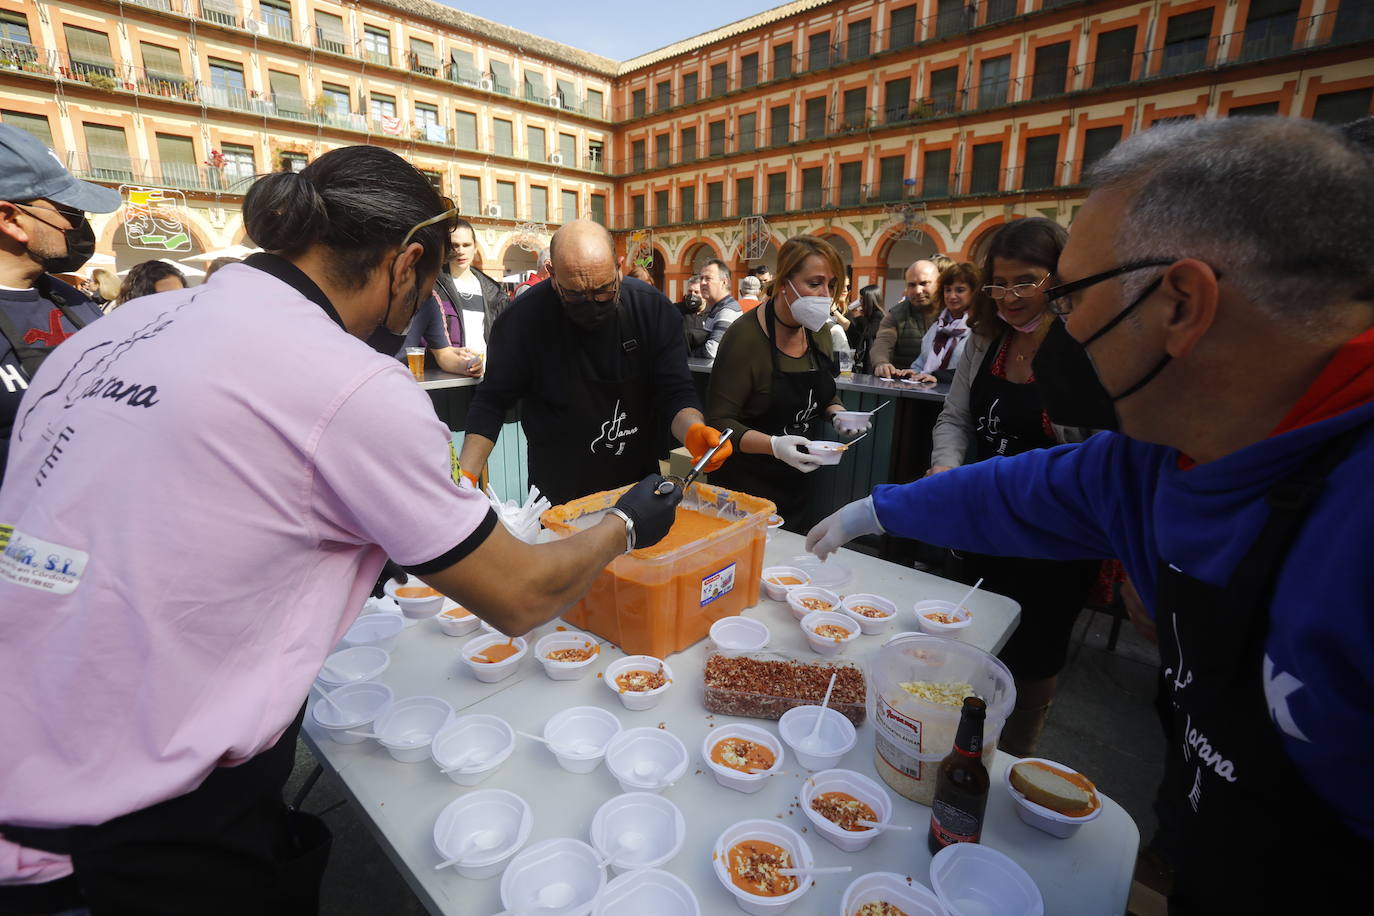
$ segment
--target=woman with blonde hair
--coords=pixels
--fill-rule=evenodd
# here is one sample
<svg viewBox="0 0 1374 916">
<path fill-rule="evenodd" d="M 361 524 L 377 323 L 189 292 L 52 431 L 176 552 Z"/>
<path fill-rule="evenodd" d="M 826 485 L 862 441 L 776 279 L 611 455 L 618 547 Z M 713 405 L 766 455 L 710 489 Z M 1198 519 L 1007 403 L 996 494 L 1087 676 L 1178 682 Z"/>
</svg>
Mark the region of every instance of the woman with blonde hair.
<svg viewBox="0 0 1374 916">
<path fill-rule="evenodd" d="M 101 268 L 97 268 L 92 271 L 90 278 L 85 285 L 85 291 L 103 310 L 107 310 L 118 297 L 121 283 L 119 278 L 114 272 Z"/>
<path fill-rule="evenodd" d="M 707 422 L 714 428 L 732 430 L 736 454 L 711 476 L 712 483 L 774 501 L 790 530 L 806 530 L 800 512 L 807 499 L 806 475 L 820 465 L 818 459 L 805 451 L 809 439 L 825 438 L 826 420 L 843 407 L 835 392 L 837 370 L 830 333 L 822 331 L 834 307 L 842 305 L 839 280 L 845 275 L 842 261 L 831 244 L 810 235 L 787 240 L 779 253 L 778 267 L 766 301 L 728 328 L 713 365 L 707 396 Z"/>
</svg>

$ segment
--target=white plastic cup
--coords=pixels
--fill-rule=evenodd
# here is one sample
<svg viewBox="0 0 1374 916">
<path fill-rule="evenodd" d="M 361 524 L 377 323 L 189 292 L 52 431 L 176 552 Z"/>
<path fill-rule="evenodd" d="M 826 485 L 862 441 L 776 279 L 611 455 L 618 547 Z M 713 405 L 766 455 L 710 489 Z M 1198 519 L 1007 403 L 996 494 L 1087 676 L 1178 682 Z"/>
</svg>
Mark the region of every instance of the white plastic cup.
<svg viewBox="0 0 1374 916">
<path fill-rule="evenodd" d="M 442 632 L 448 636 L 459 636 L 466 635 L 476 629 L 481 624 L 482 620 L 461 606 L 453 602 L 453 607 L 442 610 L 434 618 L 437 622 Z M 460 611 L 465 613 L 455 613 Z"/>
<path fill-rule="evenodd" d="M 673 874 L 656 869 L 643 869 L 623 874 L 608 883 L 599 897 L 593 910 L 593 916 L 701 916 L 697 899 L 687 884 Z"/>
<path fill-rule="evenodd" d="M 403 585 L 394 579 L 389 579 L 383 586 L 384 593 L 398 604 L 403 615 L 411 619 L 424 619 L 438 614 L 447 599 L 442 593 L 430 596 L 410 598 L 403 597 L 397 593 L 400 588 L 431 588 L 417 578 Z"/>
<path fill-rule="evenodd" d="M 762 621 L 741 616 L 729 616 L 721 619 L 712 624 L 709 634 L 712 641 L 718 651 L 727 655 L 760 651 L 767 646 L 770 638 L 770 631 Z"/>
<path fill-rule="evenodd" d="M 914 603 L 913 608 L 918 624 L 923 632 L 929 635 L 958 638 L 963 630 L 972 624 L 972 613 L 967 607 L 957 608 L 954 602 L 939 600 L 925 600 Z M 948 624 L 933 620 L 924 615 L 936 612 L 957 616 L 957 622 Z"/>
<path fill-rule="evenodd" d="M 766 523 L 766 532 L 765 541 L 772 542 L 774 533 L 783 526 L 784 520 L 780 515 L 774 514 L 769 517 Z"/>
<path fill-rule="evenodd" d="M 837 465 L 842 458 L 846 448 L 846 443 L 830 440 L 811 440 L 806 443 L 806 451 L 813 457 L 817 459 L 820 465 Z"/>
<path fill-rule="evenodd" d="M 1013 786 L 1011 779 L 1012 764 L 1004 768 L 1003 777 L 1007 790 L 1016 803 L 1017 813 L 1023 822 L 1058 838 L 1067 838 L 1076 833 L 1082 825 L 1096 819 L 1102 810 L 1100 805 L 1088 814 L 1076 817 L 1066 815 L 1031 801 Z M 1040 763 L 1052 769 L 1068 774 L 1074 774 L 1078 772 L 1066 766 L 1044 758 L 1026 757 L 1016 763 Z"/>
<path fill-rule="evenodd" d="M 552 912 L 562 916 L 588 916 L 606 883 L 606 875 L 596 851 L 586 843 L 571 838 L 561 837 L 546 840 L 529 847 L 521 852 L 510 862 L 501 878 L 500 893 L 503 907 L 518 913 Z"/>
<path fill-rule="evenodd" d="M 466 793 L 446 806 L 439 814 L 433 830 L 433 841 L 440 862 L 449 860 L 461 851 L 475 832 L 488 831 L 497 834 L 500 840 L 494 848 L 483 850 L 474 849 L 453 866 L 464 878 L 481 879 L 493 877 L 504 869 L 507 862 L 527 841 L 533 826 L 533 819 L 529 805 L 519 796 L 505 790 L 487 789 Z"/>
<path fill-rule="evenodd" d="M 1034 882 L 1024 870 L 1007 856 L 982 844 L 958 843 L 946 847 L 933 857 L 929 871 L 932 888 L 952 916 L 976 916 L 993 913 L 1003 916 L 1044 916 L 1043 898 Z"/>
<path fill-rule="evenodd" d="M 834 767 L 838 760 L 851 750 L 857 742 L 857 731 L 849 719 L 834 709 L 817 705 L 797 706 L 785 712 L 778 721 L 778 728 L 781 738 L 792 751 L 799 763 L 808 770 L 825 770 Z M 818 714 L 824 715 L 818 735 L 819 748 L 799 746 L 811 734 Z"/>
<path fill-rule="evenodd" d="M 780 601 L 786 600 L 788 592 L 792 589 L 809 585 L 811 580 L 810 575 L 802 569 L 792 566 L 773 566 L 762 569 L 761 578 L 765 592 L 771 600 Z M 798 580 L 797 586 L 777 583 L 775 579 L 792 577 Z"/>
<path fill-rule="evenodd" d="M 317 698 L 312 707 L 312 717 L 319 726 L 327 731 L 332 740 L 341 744 L 355 744 L 367 740 L 366 736 L 347 733 L 353 730 L 363 730 L 390 707 L 393 699 L 392 691 L 386 684 L 368 681 L 340 686 L 328 692 L 328 696 L 335 702 Z"/>
<path fill-rule="evenodd" d="M 347 648 L 359 646 L 374 646 L 389 653 L 393 650 L 401 632 L 405 626 L 405 619 L 400 615 L 385 613 L 376 613 L 361 616 L 347 629 L 340 643 Z"/>
<path fill-rule="evenodd" d="M 809 614 L 818 612 L 838 612 L 841 602 L 840 597 L 834 592 L 824 588 L 810 585 L 790 588 L 786 594 L 785 599 L 795 619 L 800 620 Z M 823 609 L 813 610 L 802 603 L 804 599 L 817 599 L 830 605 L 829 611 Z"/>
<path fill-rule="evenodd" d="M 551 680 L 573 680 L 582 678 L 590 669 L 591 665 L 599 659 L 600 647 L 594 638 L 576 631 L 556 631 L 545 635 L 535 643 L 535 654 L 545 673 Z M 561 649 L 588 649 L 591 653 L 587 659 L 580 661 L 555 661 L 547 657 L 549 653 Z"/>
<path fill-rule="evenodd" d="M 720 785 L 748 794 L 760 791 L 768 777 L 781 770 L 785 757 L 783 745 L 777 737 L 761 727 L 745 724 L 729 724 L 709 730 L 703 740 L 701 751 L 702 758 Z M 717 763 L 713 758 L 713 751 L 719 743 L 732 738 L 744 739 L 766 746 L 774 755 L 774 764 L 763 772 L 748 773 Z"/>
<path fill-rule="evenodd" d="M 512 639 L 500 633 L 485 633 L 470 640 L 463 645 L 460 651 L 464 663 L 479 681 L 486 683 L 498 682 L 513 674 L 520 662 L 527 653 L 528 645 L 522 637 L 513 637 L 513 643 L 518 651 L 504 660 L 492 663 L 473 660 L 479 653 L 492 645 L 508 643 Z"/>
<path fill-rule="evenodd" d="M 662 696 L 672 685 L 673 675 L 671 667 L 664 661 L 653 656 L 641 655 L 630 655 L 612 662 L 604 672 L 603 679 L 609 689 L 616 693 L 626 709 L 637 711 L 647 710 L 654 707 Z M 622 690 L 616 680 L 618 676 L 630 671 L 639 670 L 657 671 L 661 667 L 667 683 L 650 691 L 636 691 Z"/>
<path fill-rule="evenodd" d="M 861 632 L 859 624 L 847 614 L 836 612 L 823 612 L 819 611 L 807 614 L 800 623 L 809 646 L 814 652 L 824 657 L 830 657 L 840 654 Z M 831 625 L 843 628 L 849 634 L 843 639 L 820 635 L 816 632 L 817 628 Z"/>
<path fill-rule="evenodd" d="M 755 819 L 742 821 L 727 828 L 717 839 L 712 852 L 712 868 L 720 882 L 735 897 L 738 907 L 755 916 L 777 916 L 802 897 L 814 882 L 804 876 L 798 876 L 796 889 L 786 894 L 775 897 L 764 897 L 750 893 L 736 886 L 729 875 L 729 850 L 739 843 L 751 840 L 759 840 L 775 844 L 788 851 L 794 867 L 804 869 L 816 868 L 809 845 L 796 831 L 774 820 Z"/>
<path fill-rule="evenodd" d="M 624 792 L 639 791 L 657 793 L 670 786 L 683 776 L 689 761 L 689 755 L 681 740 L 667 730 L 649 727 L 639 727 L 622 731 L 612 739 L 606 751 L 607 766 Z"/>
<path fill-rule="evenodd" d="M 455 717 L 435 735 L 431 749 L 431 758 L 441 770 L 452 766 L 470 752 L 476 756 L 461 768 L 445 774 L 455 783 L 466 786 L 476 785 L 489 776 L 512 754 L 515 743 L 515 733 L 506 721 L 497 716 L 482 714 L 474 714 Z"/>
<path fill-rule="evenodd" d="M 856 593 L 843 597 L 839 610 L 851 617 L 858 623 L 863 634 L 872 635 L 885 631 L 896 618 L 898 611 L 895 603 L 879 595 L 866 593 Z M 867 607 L 883 612 L 881 616 L 871 617 L 853 609 L 860 606 Z"/>
<path fill-rule="evenodd" d="M 909 916 L 950 916 L 949 912 L 933 891 L 905 875 L 888 872 L 872 872 L 855 879 L 847 888 L 842 899 L 841 916 L 852 916 L 869 903 L 886 902 L 900 909 Z"/>
<path fill-rule="evenodd" d="M 551 717 L 544 727 L 543 736 L 552 745 L 550 749 L 563 769 L 571 773 L 584 774 L 595 770 L 603 758 L 612 739 L 621 732 L 622 726 L 615 714 L 599 707 L 581 706 L 563 710 Z M 580 743 L 594 744 L 595 750 L 586 752 L 564 751 L 575 747 Z"/>
<path fill-rule="evenodd" d="M 454 715 L 451 705 L 443 699 L 430 696 L 414 696 L 395 701 L 388 710 L 376 719 L 373 730 L 378 736 L 378 740 L 398 762 L 418 762 L 429 758 L 433 739 Z"/>
<path fill-rule="evenodd" d="M 837 430 L 843 433 L 851 435 L 862 432 L 870 428 L 872 423 L 871 412 L 865 411 L 837 411 L 833 416 L 833 422 Z"/>
<path fill-rule="evenodd" d="M 645 792 L 630 792 L 613 797 L 601 805 L 594 815 L 589 832 L 592 844 L 616 874 L 642 869 L 661 867 L 673 859 L 682 848 L 686 834 L 685 818 L 679 808 L 670 801 L 656 794 Z M 635 838 L 639 844 L 632 848 L 622 838 Z"/>
<path fill-rule="evenodd" d="M 388 651 L 376 646 L 363 645 L 348 648 L 335 652 L 328 656 L 316 678 L 317 682 L 327 690 L 350 684 L 370 681 L 381 675 L 388 667 L 390 658 Z M 325 668 L 329 669 L 331 673 L 326 673 Z"/>
<path fill-rule="evenodd" d="M 855 771 L 843 769 L 831 769 L 818 772 L 803 781 L 799 796 L 801 806 L 817 832 L 843 852 L 858 852 L 866 847 L 882 832 L 874 827 L 859 831 L 849 831 L 829 820 L 811 807 L 812 800 L 817 796 L 829 792 L 843 792 L 868 805 L 875 813 L 875 822 L 885 824 L 890 821 L 893 810 L 892 799 L 878 783 Z"/>
</svg>

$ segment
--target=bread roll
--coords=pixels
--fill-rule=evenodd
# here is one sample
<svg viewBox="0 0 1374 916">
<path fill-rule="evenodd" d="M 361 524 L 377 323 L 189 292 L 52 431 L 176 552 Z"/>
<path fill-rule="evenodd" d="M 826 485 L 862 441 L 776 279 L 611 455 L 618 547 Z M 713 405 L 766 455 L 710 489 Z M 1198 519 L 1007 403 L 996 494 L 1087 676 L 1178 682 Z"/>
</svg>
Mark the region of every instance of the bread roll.
<svg viewBox="0 0 1374 916">
<path fill-rule="evenodd" d="M 1093 795 L 1068 779 L 1045 768 L 1028 762 L 1015 764 L 1011 771 L 1011 785 L 1030 801 L 1065 815 L 1073 816 L 1087 814 L 1093 809 Z"/>
</svg>

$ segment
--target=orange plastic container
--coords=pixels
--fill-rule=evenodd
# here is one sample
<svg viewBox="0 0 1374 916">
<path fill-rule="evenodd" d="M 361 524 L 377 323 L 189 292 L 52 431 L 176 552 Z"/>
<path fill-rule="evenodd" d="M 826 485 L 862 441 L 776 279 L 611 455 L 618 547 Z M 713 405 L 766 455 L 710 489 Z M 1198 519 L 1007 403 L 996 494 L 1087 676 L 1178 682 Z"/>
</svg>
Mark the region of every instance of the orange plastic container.
<svg viewBox="0 0 1374 916">
<path fill-rule="evenodd" d="M 702 639 L 716 620 L 737 614 L 758 602 L 767 520 L 776 511 L 772 501 L 699 483 L 689 490 L 670 535 L 658 546 L 619 557 L 600 573 L 588 593 L 564 617 L 567 622 L 613 642 L 628 654 L 644 654 L 663 658 Z M 593 494 L 543 512 L 542 525 L 564 537 L 596 523 L 627 488 Z"/>
</svg>

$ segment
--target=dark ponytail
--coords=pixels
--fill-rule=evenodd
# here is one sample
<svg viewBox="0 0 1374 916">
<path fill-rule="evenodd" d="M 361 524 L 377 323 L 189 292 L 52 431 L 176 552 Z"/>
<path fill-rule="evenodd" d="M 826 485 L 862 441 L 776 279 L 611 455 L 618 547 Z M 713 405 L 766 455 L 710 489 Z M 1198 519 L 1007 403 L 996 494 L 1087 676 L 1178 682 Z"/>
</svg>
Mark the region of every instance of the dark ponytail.
<svg viewBox="0 0 1374 916">
<path fill-rule="evenodd" d="M 408 231 L 417 224 L 444 211 L 449 205 L 418 170 L 391 151 L 375 146 L 350 146 L 327 152 L 298 173 L 281 172 L 263 176 L 249 190 L 243 208 L 246 233 L 261 248 L 288 256 L 316 245 L 326 248 L 332 279 L 348 288 L 359 288 L 386 256 L 394 254 Z M 423 228 L 412 238 L 426 249 L 419 265 L 421 272 L 436 272 L 449 249 L 449 227 L 443 222 Z"/>
</svg>

